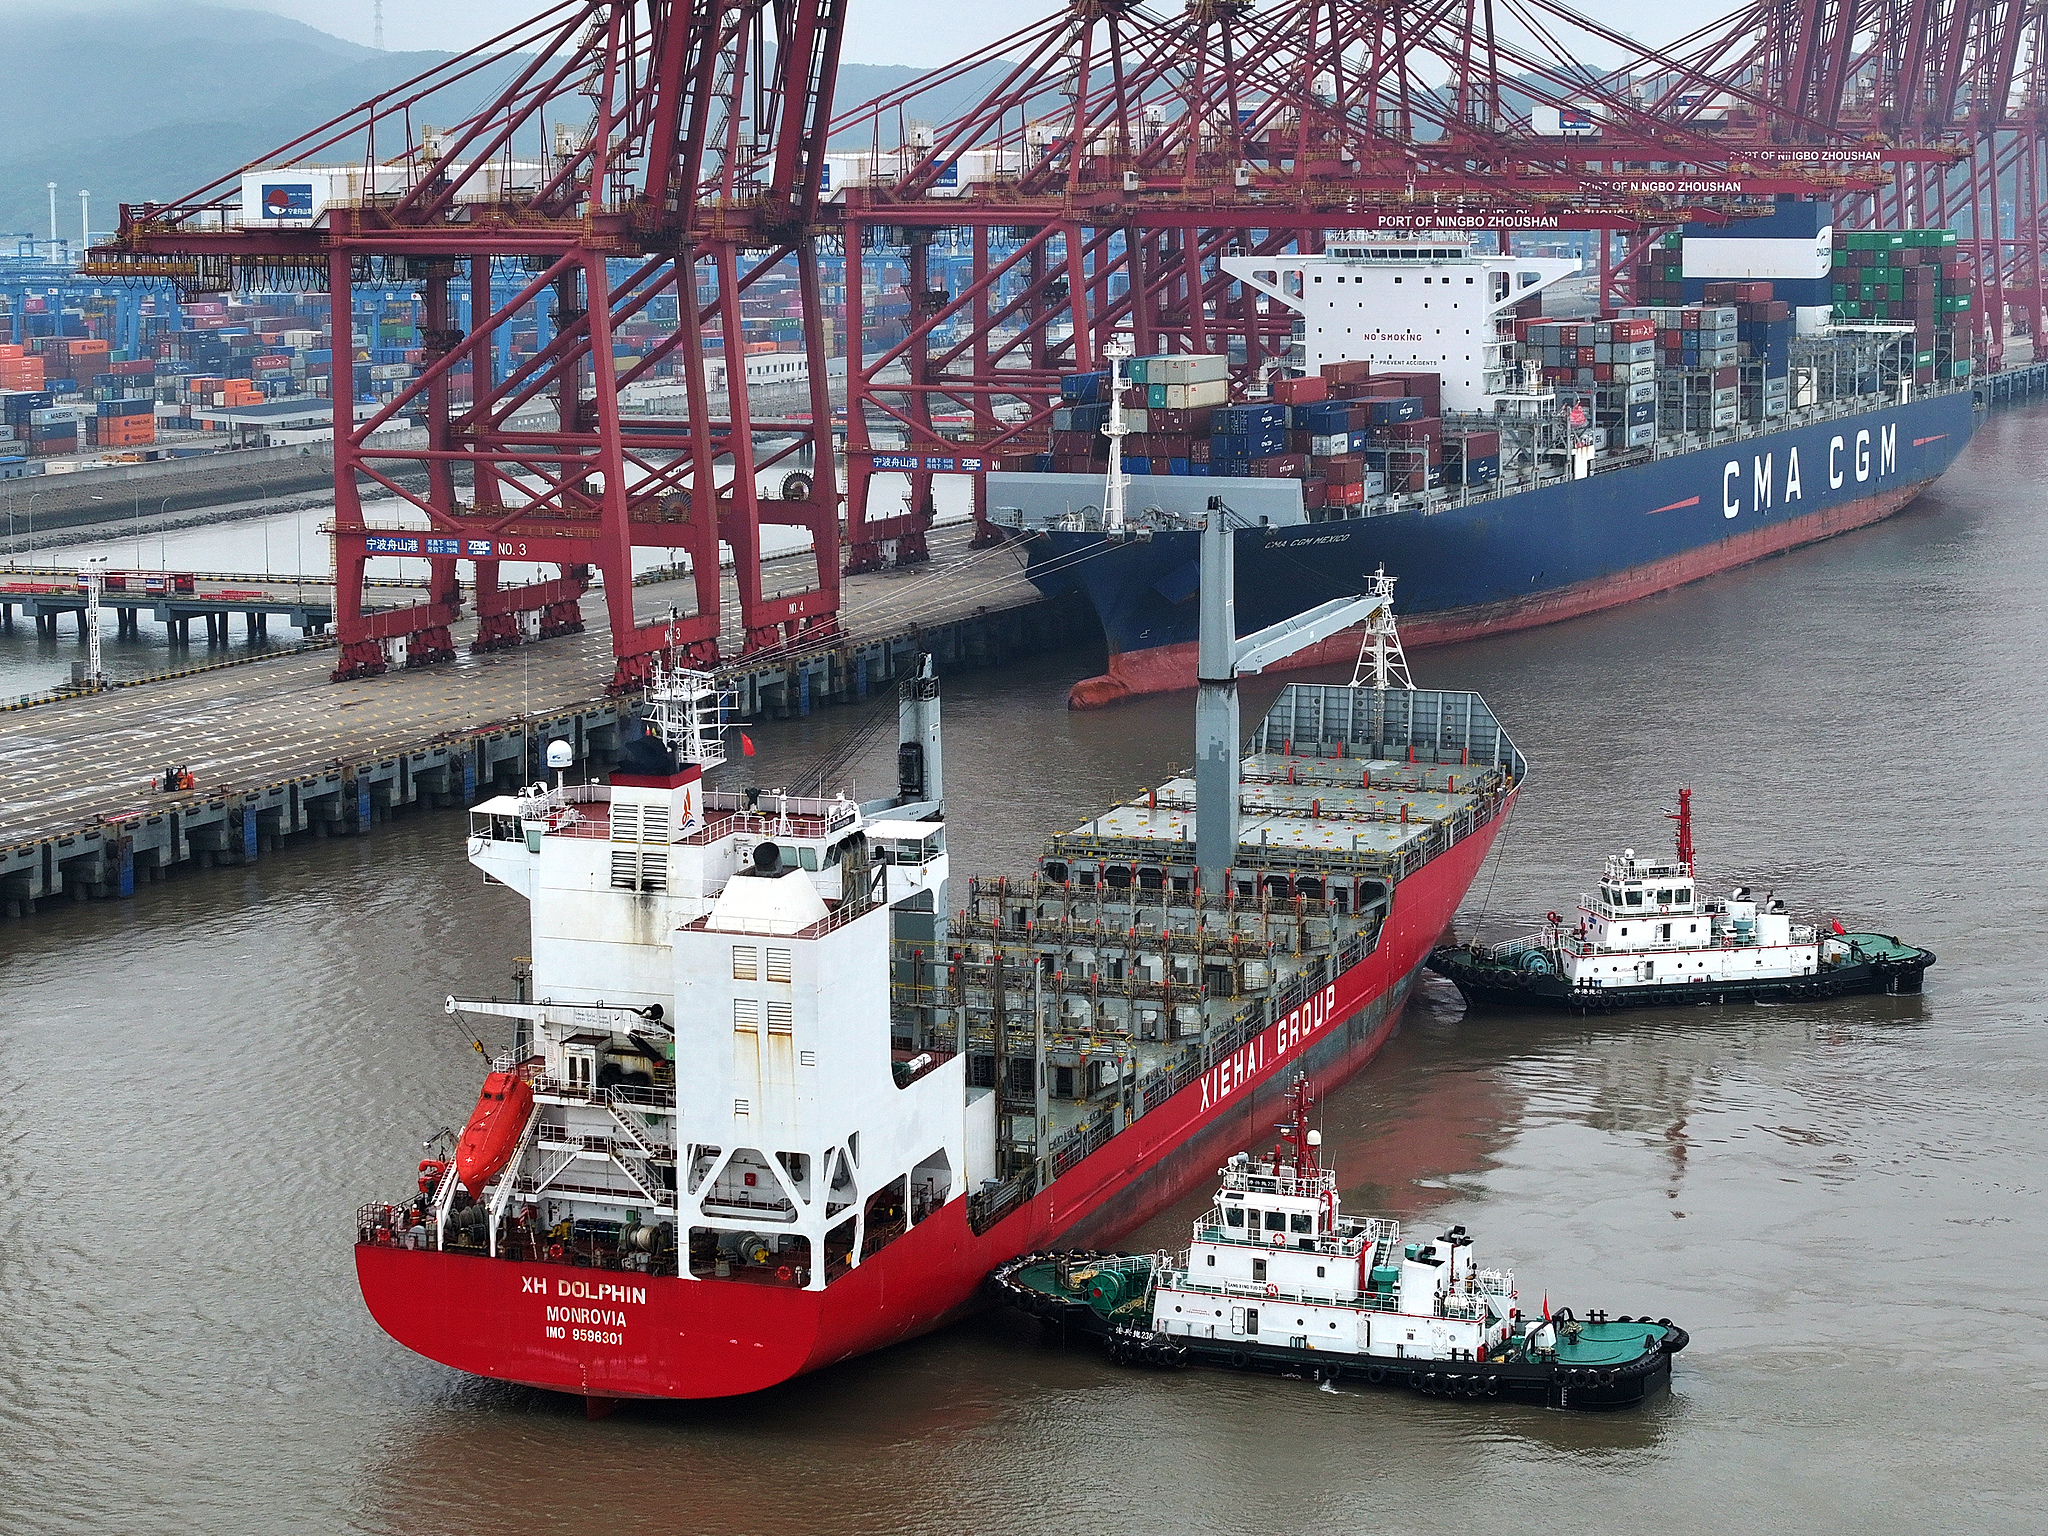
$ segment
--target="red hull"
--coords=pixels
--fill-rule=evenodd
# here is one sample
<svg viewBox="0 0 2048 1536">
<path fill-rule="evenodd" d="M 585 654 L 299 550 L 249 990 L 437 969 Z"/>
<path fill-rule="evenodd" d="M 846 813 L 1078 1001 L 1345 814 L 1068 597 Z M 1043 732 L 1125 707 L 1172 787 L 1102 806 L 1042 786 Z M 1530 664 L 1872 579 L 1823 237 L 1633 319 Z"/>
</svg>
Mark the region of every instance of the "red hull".
<svg viewBox="0 0 2048 1536">
<path fill-rule="evenodd" d="M 1213 1177 L 1220 1160 L 1265 1136 L 1293 1067 L 1304 1066 L 1325 1092 L 1368 1063 L 1388 1038 L 1420 964 L 1448 924 L 1505 818 L 1504 812 L 1399 885 L 1375 952 L 981 1235 L 974 1235 L 959 1198 L 818 1292 L 745 1282 L 656 1277 L 367 1245 L 356 1247 L 358 1278 L 371 1313 L 392 1338 L 430 1359 L 471 1374 L 600 1398 L 702 1398 L 744 1394 L 928 1331 L 974 1304 L 987 1272 L 1012 1256 L 1062 1242 L 1103 1242 L 1139 1224 Z"/>
<path fill-rule="evenodd" d="M 1401 639 L 1409 649 L 1455 643 L 1570 619 L 1642 598 L 1883 520 L 1910 503 L 1926 488 L 1925 481 L 1832 507 L 1798 520 L 1766 524 L 1665 560 L 1651 562 L 1608 576 L 1500 603 L 1400 617 Z M 1196 644 L 1192 642 L 1113 654 L 1106 674 L 1082 680 L 1070 689 L 1069 708 L 1095 709 L 1141 695 L 1192 690 L 1196 685 Z M 1266 670 L 1274 675 L 1354 664 L 1358 654 L 1359 636 L 1355 630 L 1333 636 Z"/>
</svg>

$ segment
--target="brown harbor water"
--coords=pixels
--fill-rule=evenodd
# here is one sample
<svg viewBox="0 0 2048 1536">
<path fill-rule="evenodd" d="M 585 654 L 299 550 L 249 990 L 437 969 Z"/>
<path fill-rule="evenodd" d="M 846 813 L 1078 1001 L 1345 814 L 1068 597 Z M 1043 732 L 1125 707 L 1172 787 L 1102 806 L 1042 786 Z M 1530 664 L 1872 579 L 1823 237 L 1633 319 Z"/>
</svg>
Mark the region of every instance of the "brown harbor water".
<svg viewBox="0 0 2048 1536">
<path fill-rule="evenodd" d="M 359 1305 L 348 1248 L 355 1204 L 407 1188 L 422 1136 L 468 1112 L 479 1066 L 438 1007 L 446 993 L 508 993 L 525 909 L 466 867 L 458 816 L 433 815 L 142 891 L 133 901 L 0 926 L 0 1316 L 0 1532 L 1172 1533 L 2039 1532 L 2048 1528 L 2048 1045 L 2044 1045 L 2048 744 L 2048 408 L 1997 415 L 1938 490 L 1889 523 L 1604 616 L 1419 657 L 1422 682 L 1481 689 L 1535 765 L 1520 808 L 1464 908 L 1460 930 L 1505 938 L 1569 903 L 1620 845 L 1661 846 L 1676 785 L 1692 783 L 1708 885 L 1775 887 L 1799 912 L 1896 933 L 1939 952 L 1924 996 L 1568 1020 L 1463 1012 L 1454 993 L 1431 984 L 1380 1061 L 1325 1101 L 1325 1141 L 1353 1209 L 1473 1229 L 1484 1261 L 1515 1266 L 1524 1299 L 1674 1317 L 1693 1333 L 1670 1395 L 1626 1415 L 1590 1417 L 1202 1372 L 1141 1374 L 1041 1343 L 1035 1324 L 995 1314 L 741 1402 L 633 1407 L 591 1424 L 580 1402 L 461 1378 L 388 1342 Z M 948 768 L 956 872 L 1022 868 L 1041 837 L 1186 759 L 1187 700 L 1070 716 L 1063 693 L 1091 658 L 1069 655 L 948 684 Z M 850 710 L 759 730 L 749 780 L 779 784 L 859 726 Z M 1132 1238 L 1133 1245 L 1180 1244 L 1198 1200 Z M 882 785 L 886 751 L 864 759 L 863 782 Z"/>
</svg>

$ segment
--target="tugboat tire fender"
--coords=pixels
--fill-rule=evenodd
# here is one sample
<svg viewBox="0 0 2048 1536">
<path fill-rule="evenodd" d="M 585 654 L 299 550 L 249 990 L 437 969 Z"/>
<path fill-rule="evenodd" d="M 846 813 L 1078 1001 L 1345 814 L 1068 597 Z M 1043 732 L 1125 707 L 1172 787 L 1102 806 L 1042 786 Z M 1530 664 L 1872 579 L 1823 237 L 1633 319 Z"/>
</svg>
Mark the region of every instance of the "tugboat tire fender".
<svg viewBox="0 0 2048 1536">
<path fill-rule="evenodd" d="M 1244 1350 L 1233 1350 L 1229 1357 L 1229 1362 L 1232 1367 L 1238 1369 L 1244 1369 L 1250 1364 L 1250 1356 Z"/>
<path fill-rule="evenodd" d="M 1488 1376 L 1484 1383 L 1484 1392 L 1487 1397 L 1497 1397 L 1502 1389 L 1499 1376 Z"/>
<path fill-rule="evenodd" d="M 1376 1365 L 1368 1367 L 1366 1374 L 1366 1379 L 1369 1384 L 1378 1385 L 1384 1383 L 1387 1374 L 1384 1367 Z"/>
</svg>

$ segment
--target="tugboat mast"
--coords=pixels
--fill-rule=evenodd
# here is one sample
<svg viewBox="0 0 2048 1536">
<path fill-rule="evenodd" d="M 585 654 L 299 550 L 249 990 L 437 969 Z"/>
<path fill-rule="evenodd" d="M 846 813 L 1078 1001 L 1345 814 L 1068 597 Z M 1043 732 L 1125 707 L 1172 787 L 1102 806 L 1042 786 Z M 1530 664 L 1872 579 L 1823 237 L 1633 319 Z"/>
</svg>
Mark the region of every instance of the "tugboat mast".
<svg viewBox="0 0 2048 1536">
<path fill-rule="evenodd" d="M 1692 834 L 1691 808 L 1690 804 L 1691 792 L 1690 786 L 1679 789 L 1679 809 L 1674 813 L 1667 813 L 1667 818 L 1676 821 L 1676 846 L 1677 862 L 1684 873 L 1690 876 L 1695 874 L 1695 852 Z"/>
</svg>

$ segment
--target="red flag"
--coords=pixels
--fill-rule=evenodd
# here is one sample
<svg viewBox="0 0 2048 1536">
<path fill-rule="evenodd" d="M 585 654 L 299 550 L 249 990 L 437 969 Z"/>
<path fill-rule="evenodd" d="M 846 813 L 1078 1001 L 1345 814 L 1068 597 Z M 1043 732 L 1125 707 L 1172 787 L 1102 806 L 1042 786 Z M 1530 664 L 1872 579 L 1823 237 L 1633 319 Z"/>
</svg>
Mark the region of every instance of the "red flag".
<svg viewBox="0 0 2048 1536">
<path fill-rule="evenodd" d="M 1832 930 L 1835 935 L 1846 935 L 1846 930 L 1838 919 L 1831 919 L 1831 924 Z"/>
<path fill-rule="evenodd" d="M 740 737 L 744 756 L 750 757 L 755 755 L 755 746 L 751 738 L 742 730 Z"/>
<path fill-rule="evenodd" d="M 1542 1304 L 1542 1317 L 1545 1322 L 1549 1321 L 1550 1315 L 1546 1293 L 1543 1293 Z"/>
</svg>

